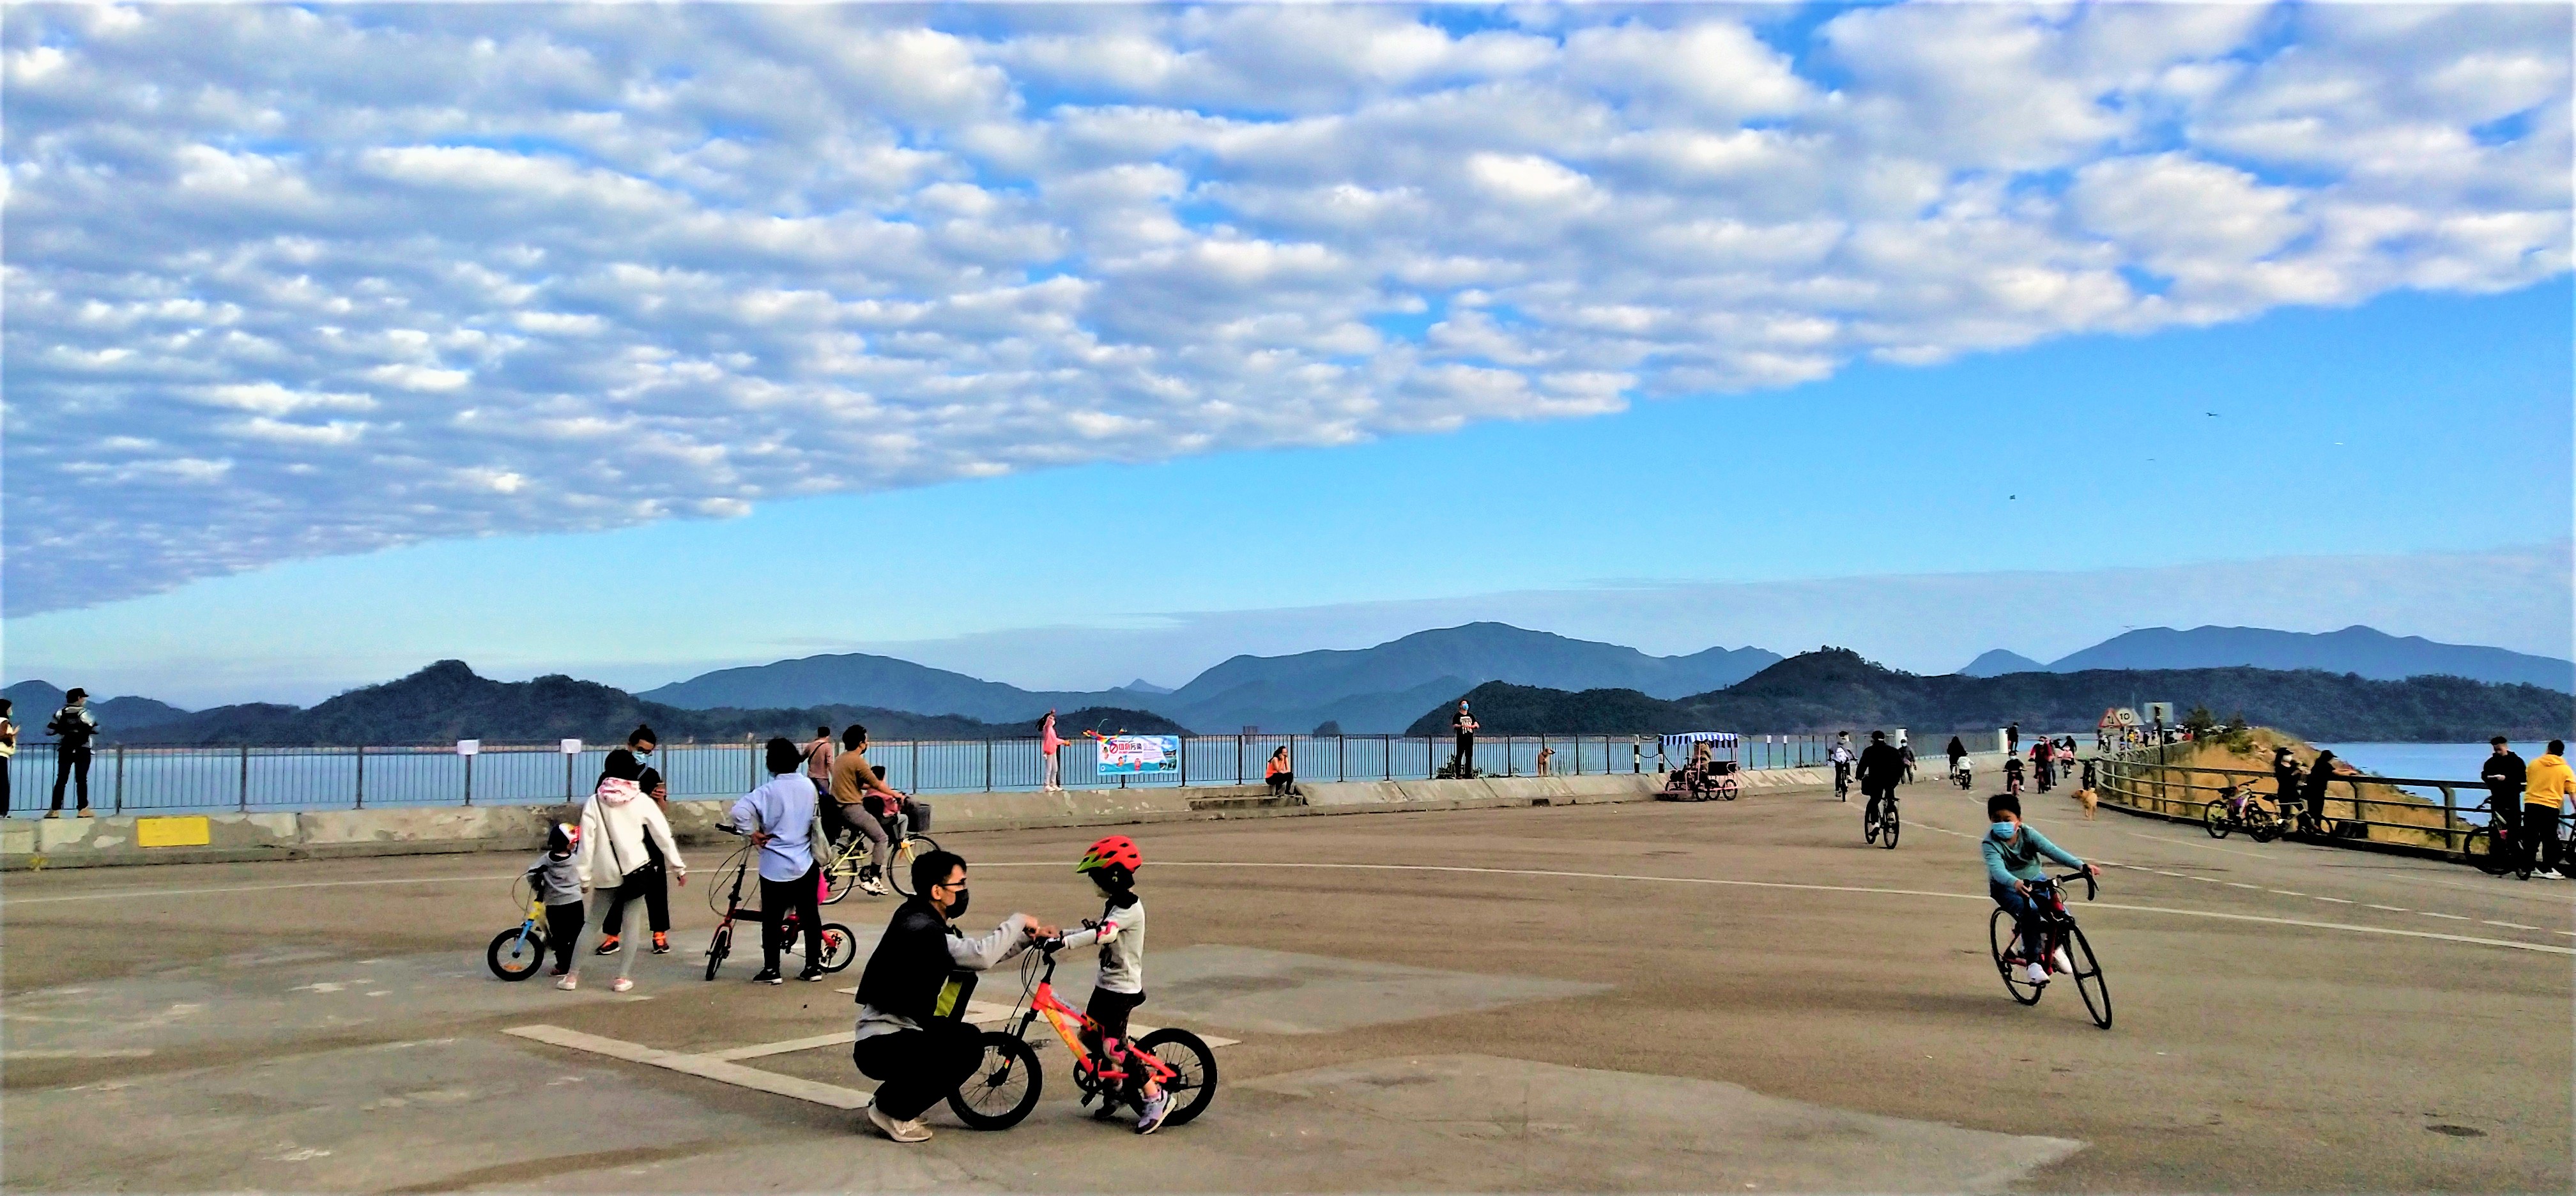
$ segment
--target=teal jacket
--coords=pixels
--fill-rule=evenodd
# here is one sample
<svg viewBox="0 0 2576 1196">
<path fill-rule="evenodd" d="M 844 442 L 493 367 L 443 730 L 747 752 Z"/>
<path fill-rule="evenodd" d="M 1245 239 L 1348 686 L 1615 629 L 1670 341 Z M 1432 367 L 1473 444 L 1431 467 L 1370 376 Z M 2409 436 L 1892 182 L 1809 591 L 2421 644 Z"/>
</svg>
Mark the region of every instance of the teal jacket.
<svg viewBox="0 0 2576 1196">
<path fill-rule="evenodd" d="M 2083 868 L 2084 861 L 2060 848 L 2031 826 L 2024 822 L 2013 844 L 1995 839 L 1991 833 L 1981 837 L 1981 849 L 1990 881 L 2009 888 L 2017 881 L 2034 881 L 2044 879 L 2046 874 L 2039 861 L 2044 857 L 2071 868 Z"/>
</svg>

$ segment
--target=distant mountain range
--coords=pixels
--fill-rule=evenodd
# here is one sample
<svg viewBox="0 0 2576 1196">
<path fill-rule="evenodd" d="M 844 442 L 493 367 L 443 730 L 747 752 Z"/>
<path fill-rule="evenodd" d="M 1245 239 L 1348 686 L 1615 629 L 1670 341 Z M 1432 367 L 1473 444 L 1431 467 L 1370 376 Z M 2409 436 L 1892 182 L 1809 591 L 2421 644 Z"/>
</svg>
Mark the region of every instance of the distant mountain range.
<svg viewBox="0 0 2576 1196">
<path fill-rule="evenodd" d="M 873 738 L 888 740 L 1010 738 L 1031 735 L 1031 727 L 843 704 L 791 708 L 690 710 L 644 700 L 616 688 L 559 675 L 513 683 L 480 677 L 461 661 L 441 661 L 399 680 L 347 692 L 309 708 L 263 703 L 223 706 L 145 722 L 130 721 L 127 714 L 174 710 L 149 699 L 119 698 L 92 707 L 109 742 L 276 745 L 325 744 L 438 745 L 472 737 L 502 743 L 578 738 L 597 744 L 620 743 L 638 723 L 650 724 L 665 742 L 730 740 L 783 734 L 803 742 L 817 726 L 867 725 Z M 1091 707 L 1067 711 L 1060 720 L 1068 735 L 1085 728 L 1155 734 L 1185 734 L 1185 729 L 1151 712 Z M 31 731 L 39 730 L 60 700 L 60 692 L 42 682 L 21 682 L 5 692 L 25 710 L 33 710 L 29 698 L 44 698 L 43 713 L 18 720 Z"/>
<path fill-rule="evenodd" d="M 1091 705 L 1147 710 L 1207 732 L 1228 732 L 1245 725 L 1300 733 L 1330 720 L 1354 734 L 1397 731 L 1428 703 L 1451 698 L 1487 680 L 1570 688 L 1622 687 L 1671 698 L 1732 684 L 1781 658 L 1758 648 L 1712 648 L 1685 656 L 1655 657 L 1625 646 L 1581 640 L 1489 622 L 1425 631 L 1365 649 L 1316 651 L 1276 657 L 1240 655 L 1209 668 L 1175 691 L 1138 682 L 1107 691 L 1031 691 L 888 657 L 865 654 L 824 655 L 713 672 L 641 693 L 641 698 L 687 708 L 800 706 L 852 702 L 995 721 L 1034 720 L 1049 710 Z"/>
<path fill-rule="evenodd" d="M 2493 684 L 2444 675 L 2384 681 L 2319 670 L 2228 668 L 2013 673 L 1997 677 L 1921 676 L 1886 669 L 1845 650 L 1833 649 L 1795 656 L 1729 688 L 1670 701 L 1618 688 L 1580 692 L 1490 682 L 1467 693 L 1484 734 L 1611 734 L 1722 730 L 1756 733 L 1810 733 L 1905 728 L 1916 742 L 2021 723 L 2031 733 L 2093 727 L 2105 709 L 2146 701 L 2171 701 L 2181 710 L 2204 705 L 2221 721 L 2234 716 L 2320 741 L 2466 742 L 2501 733 L 2519 739 L 2563 737 L 2576 727 L 2576 696 L 2530 684 Z M 1406 729 L 1409 735 L 1446 735 L 1451 703 L 1431 706 Z"/>
<path fill-rule="evenodd" d="M 2203 626 L 2186 631 L 2163 627 L 2136 629 L 2045 665 L 2002 648 L 1985 652 L 1958 673 L 1967 677 L 1989 677 L 2021 672 L 2069 673 L 2105 669 L 2203 669 L 2242 666 L 2280 670 L 2314 669 L 2380 680 L 2436 675 L 2456 676 L 2485 682 L 2530 684 L 2565 692 L 2576 692 L 2576 662 L 2483 646 L 2448 644 L 2413 636 L 2397 637 L 2358 624 L 2331 633 L 2298 633 L 2259 628 Z"/>
</svg>

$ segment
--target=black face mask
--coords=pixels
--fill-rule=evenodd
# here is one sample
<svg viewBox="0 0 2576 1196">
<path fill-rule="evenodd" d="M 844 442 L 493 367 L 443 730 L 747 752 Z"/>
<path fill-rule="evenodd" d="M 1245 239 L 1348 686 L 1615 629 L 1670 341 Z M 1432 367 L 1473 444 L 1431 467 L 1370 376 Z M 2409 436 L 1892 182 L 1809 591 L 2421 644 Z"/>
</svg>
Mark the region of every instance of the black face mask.
<svg viewBox="0 0 2576 1196">
<path fill-rule="evenodd" d="M 953 901 L 944 907 L 944 914 L 951 919 L 960 917 L 968 910 L 971 894 L 967 888 L 959 887 L 955 892 Z"/>
</svg>

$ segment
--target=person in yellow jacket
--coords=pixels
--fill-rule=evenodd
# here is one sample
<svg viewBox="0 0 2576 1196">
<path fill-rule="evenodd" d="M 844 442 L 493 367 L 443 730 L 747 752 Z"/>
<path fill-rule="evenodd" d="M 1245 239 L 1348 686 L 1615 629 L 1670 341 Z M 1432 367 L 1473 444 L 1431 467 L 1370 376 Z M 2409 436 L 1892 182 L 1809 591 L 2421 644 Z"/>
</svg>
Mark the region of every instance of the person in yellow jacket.
<svg viewBox="0 0 2576 1196">
<path fill-rule="evenodd" d="M 2545 754 L 2529 762 L 2523 797 L 2523 845 L 2531 873 L 2545 879 L 2566 879 L 2557 869 L 2559 852 L 2559 818 L 2571 792 L 2576 792 L 2576 772 L 2564 757 L 2565 747 L 2563 740 L 2550 740 Z"/>
</svg>

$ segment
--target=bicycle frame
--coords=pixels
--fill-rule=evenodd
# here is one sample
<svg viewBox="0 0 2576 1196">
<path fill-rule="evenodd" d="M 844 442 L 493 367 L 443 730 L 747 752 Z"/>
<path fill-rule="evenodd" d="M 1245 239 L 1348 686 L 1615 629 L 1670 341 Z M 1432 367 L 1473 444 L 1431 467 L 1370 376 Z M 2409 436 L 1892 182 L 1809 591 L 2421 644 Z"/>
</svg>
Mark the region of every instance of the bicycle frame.
<svg viewBox="0 0 2576 1196">
<path fill-rule="evenodd" d="M 1086 1014 L 1060 1001 L 1051 986 L 1056 963 L 1054 952 L 1043 948 L 1044 968 L 1023 991 L 1023 1009 L 1015 1009 L 1014 1036 L 1025 1039 L 1032 1024 L 1042 1016 L 1072 1054 L 1078 1075 L 1087 1075 L 1098 1081 L 1121 1081 L 1131 1078 L 1124 1072 L 1102 1072 L 1101 1061 L 1083 1044 L 1083 1033 L 1097 1034 L 1100 1027 Z M 1145 1078 L 1159 1085 L 1169 1085 L 1179 1073 L 1150 1053 L 1129 1049 L 1127 1057 L 1140 1061 L 1146 1070 Z"/>
</svg>

